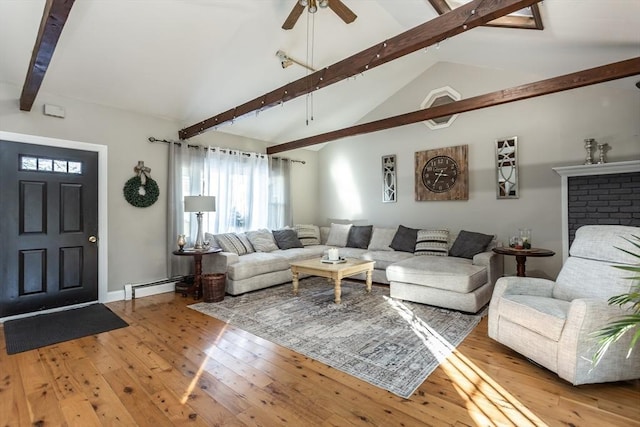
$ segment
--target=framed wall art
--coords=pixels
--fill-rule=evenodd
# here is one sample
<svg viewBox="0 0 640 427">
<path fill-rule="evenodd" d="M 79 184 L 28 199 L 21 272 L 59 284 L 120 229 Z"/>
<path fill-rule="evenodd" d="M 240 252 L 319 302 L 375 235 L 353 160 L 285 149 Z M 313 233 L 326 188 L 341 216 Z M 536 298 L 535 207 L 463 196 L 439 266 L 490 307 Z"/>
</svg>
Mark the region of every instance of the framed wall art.
<svg viewBox="0 0 640 427">
<path fill-rule="evenodd" d="M 415 201 L 446 200 L 468 200 L 468 145 L 459 145 L 461 146 L 448 147 L 415 152 Z"/>
<path fill-rule="evenodd" d="M 386 155 L 382 157 L 382 203 L 391 203 L 396 202 L 397 190 L 396 163 L 396 155 Z"/>
<path fill-rule="evenodd" d="M 496 181 L 497 199 L 515 199 L 519 198 L 519 184 L 517 154 L 517 137 L 509 137 L 511 138 L 500 139 L 496 140 L 495 146 L 496 160 Z"/>
</svg>

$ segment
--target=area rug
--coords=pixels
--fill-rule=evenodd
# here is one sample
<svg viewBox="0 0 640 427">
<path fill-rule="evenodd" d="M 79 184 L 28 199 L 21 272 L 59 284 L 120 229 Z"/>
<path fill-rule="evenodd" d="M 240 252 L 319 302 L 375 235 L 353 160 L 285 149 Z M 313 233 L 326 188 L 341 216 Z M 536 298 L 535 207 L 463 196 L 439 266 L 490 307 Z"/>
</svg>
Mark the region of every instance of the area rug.
<svg viewBox="0 0 640 427">
<path fill-rule="evenodd" d="M 481 320 L 482 314 L 475 315 L 389 298 L 389 287 L 374 286 L 371 293 L 366 293 L 364 283 L 343 280 L 341 303 L 335 305 L 333 288 L 324 278 L 312 277 L 300 281 L 299 296 L 293 296 L 291 283 L 233 297 L 227 296 L 224 301 L 217 303 L 196 303 L 188 307 L 226 322 L 253 334 L 333 367 L 407 399 Z"/>
<path fill-rule="evenodd" d="M 80 308 L 66 310 L 3 322 L 7 354 L 14 354 L 74 339 L 128 326 L 128 323 L 119 317 L 103 304 L 94 304 Z"/>
</svg>

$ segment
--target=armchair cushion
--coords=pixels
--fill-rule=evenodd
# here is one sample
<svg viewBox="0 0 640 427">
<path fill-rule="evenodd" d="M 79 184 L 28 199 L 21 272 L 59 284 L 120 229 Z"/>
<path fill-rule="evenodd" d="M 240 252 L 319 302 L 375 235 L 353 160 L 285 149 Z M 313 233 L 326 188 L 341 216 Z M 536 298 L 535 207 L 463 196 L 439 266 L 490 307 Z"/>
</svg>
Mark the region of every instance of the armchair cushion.
<svg viewBox="0 0 640 427">
<path fill-rule="evenodd" d="M 545 297 L 525 295 L 507 295 L 501 302 L 500 306 L 501 316 L 505 319 L 513 323 L 520 325 L 541 335 L 549 338 L 555 341 L 558 341 L 562 332 L 565 322 L 570 303 L 566 301 Z"/>
</svg>

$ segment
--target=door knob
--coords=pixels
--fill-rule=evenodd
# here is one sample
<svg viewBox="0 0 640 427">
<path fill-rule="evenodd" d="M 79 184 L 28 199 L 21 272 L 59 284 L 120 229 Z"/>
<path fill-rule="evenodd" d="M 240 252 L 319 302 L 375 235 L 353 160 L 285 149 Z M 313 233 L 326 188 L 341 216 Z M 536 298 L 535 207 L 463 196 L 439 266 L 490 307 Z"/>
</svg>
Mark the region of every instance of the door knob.
<svg viewBox="0 0 640 427">
<path fill-rule="evenodd" d="M 93 236 L 90 236 L 88 240 L 90 241 L 88 242 L 95 243 L 97 242 L 97 237 L 92 235 Z"/>
</svg>

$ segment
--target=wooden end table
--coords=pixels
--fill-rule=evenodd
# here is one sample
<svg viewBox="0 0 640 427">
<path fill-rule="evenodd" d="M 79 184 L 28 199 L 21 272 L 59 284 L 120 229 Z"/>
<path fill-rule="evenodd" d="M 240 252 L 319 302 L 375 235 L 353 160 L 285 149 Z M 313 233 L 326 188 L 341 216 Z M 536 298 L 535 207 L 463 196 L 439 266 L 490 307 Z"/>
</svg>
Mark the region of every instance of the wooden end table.
<svg viewBox="0 0 640 427">
<path fill-rule="evenodd" d="M 315 259 L 305 260 L 291 263 L 291 268 L 293 279 L 293 294 L 298 295 L 299 274 L 304 273 L 327 278 L 334 283 L 334 300 L 337 305 L 341 300 L 341 282 L 342 278 L 356 275 L 362 273 L 366 273 L 366 286 L 367 292 L 371 292 L 372 280 L 372 274 L 375 261 L 371 261 L 347 258 L 345 263 L 323 263 L 319 257 Z"/>
<path fill-rule="evenodd" d="M 519 249 L 508 247 L 497 247 L 493 248 L 493 252 L 504 255 L 512 256 L 516 256 L 517 268 L 517 276 L 522 277 L 526 277 L 525 271 L 526 257 L 547 257 L 555 255 L 555 252 L 547 249 L 538 248 L 524 249 Z"/>
<path fill-rule="evenodd" d="M 193 285 L 185 287 L 181 289 L 176 289 L 177 291 L 181 291 L 183 296 L 185 297 L 189 294 L 193 294 L 194 299 L 199 299 L 202 294 L 202 285 L 201 281 L 202 275 L 202 257 L 205 255 L 209 255 L 221 252 L 222 250 L 218 248 L 213 249 L 202 250 L 186 249 L 182 250 L 184 251 L 176 250 L 172 253 L 177 256 L 191 256 L 194 260 L 194 281 Z"/>
</svg>

